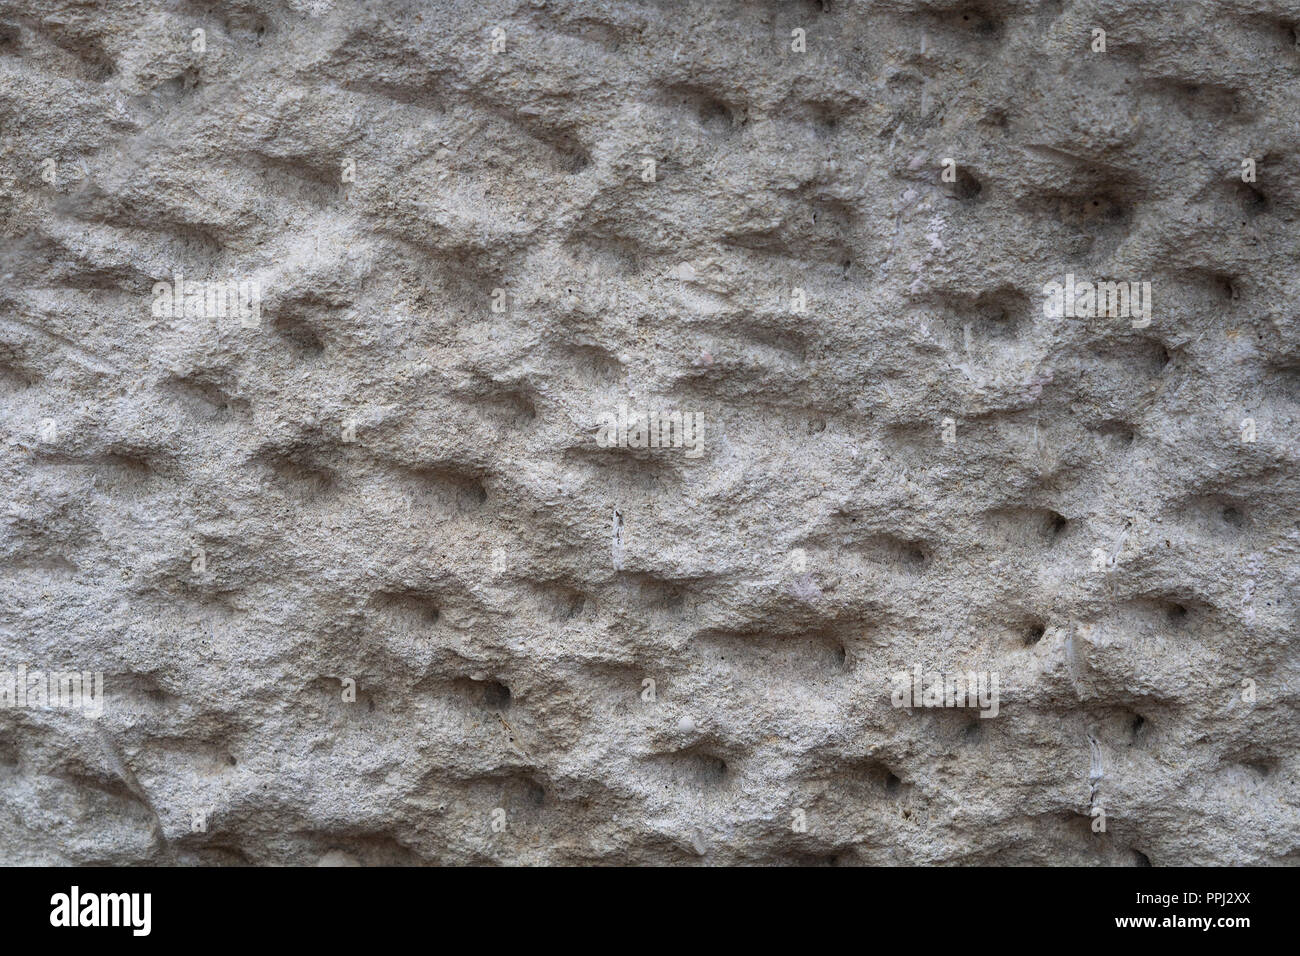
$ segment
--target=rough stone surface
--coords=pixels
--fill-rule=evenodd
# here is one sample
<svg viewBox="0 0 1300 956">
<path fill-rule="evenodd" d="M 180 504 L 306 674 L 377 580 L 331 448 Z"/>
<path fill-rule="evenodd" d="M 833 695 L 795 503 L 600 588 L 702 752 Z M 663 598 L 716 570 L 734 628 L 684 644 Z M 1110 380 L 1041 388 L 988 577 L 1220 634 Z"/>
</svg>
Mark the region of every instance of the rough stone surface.
<svg viewBox="0 0 1300 956">
<path fill-rule="evenodd" d="M 0 1 L 0 477 L 0 669 L 102 671 L 106 710 L 0 707 L 0 860 L 7 863 L 1295 863 L 1300 857 L 1296 751 L 1300 295 L 1300 5 L 1282 0 L 745 2 L 176 2 Z M 1044 285 L 1067 276 L 1152 283 L 1152 321 L 1046 315 Z M 703 451 L 599 446 L 600 416 L 620 406 L 703 414 Z M 1000 710 L 892 706 L 892 674 L 916 668 L 998 674 Z M 154 286 L 180 272 L 190 281 L 257 280 L 261 320 L 153 314 Z"/>
</svg>

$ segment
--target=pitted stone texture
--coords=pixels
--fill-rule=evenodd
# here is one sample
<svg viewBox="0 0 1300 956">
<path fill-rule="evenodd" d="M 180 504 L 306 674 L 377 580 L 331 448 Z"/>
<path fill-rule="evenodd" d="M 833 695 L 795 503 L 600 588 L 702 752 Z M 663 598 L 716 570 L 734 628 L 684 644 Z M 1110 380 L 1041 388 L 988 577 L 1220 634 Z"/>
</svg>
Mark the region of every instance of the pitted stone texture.
<svg viewBox="0 0 1300 956">
<path fill-rule="evenodd" d="M 1300 6 L 1275 0 L 1227 2 L 483 2 L 84 3 L 0 1 L 2 476 L 0 666 L 104 672 L 106 714 L 0 708 L 0 859 L 10 863 L 1294 863 L 1297 859 L 1297 502 Z M 258 280 L 262 323 L 152 315 L 153 285 L 179 272 L 192 281 Z M 999 675 L 999 714 L 891 706 L 891 675 L 915 667 Z M 1152 321 L 1045 316 L 1043 286 L 1066 277 L 1152 283 Z M 703 413 L 705 451 L 597 447 L 599 416 L 620 407 Z"/>
</svg>

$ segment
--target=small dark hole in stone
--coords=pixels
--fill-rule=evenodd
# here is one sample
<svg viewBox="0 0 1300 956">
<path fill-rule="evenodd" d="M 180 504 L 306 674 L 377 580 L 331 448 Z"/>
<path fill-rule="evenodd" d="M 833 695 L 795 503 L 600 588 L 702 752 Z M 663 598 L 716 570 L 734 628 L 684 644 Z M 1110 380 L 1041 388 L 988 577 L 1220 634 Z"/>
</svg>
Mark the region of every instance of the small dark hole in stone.
<svg viewBox="0 0 1300 956">
<path fill-rule="evenodd" d="M 509 688 L 502 683 L 493 681 L 486 684 L 483 689 L 482 694 L 483 706 L 488 709 L 499 710 L 505 710 L 509 709 L 512 697 Z"/>
<path fill-rule="evenodd" d="M 958 168 L 955 182 L 948 184 L 951 194 L 961 200 L 973 200 L 982 193 L 982 184 L 974 175 L 964 168 Z"/>
<path fill-rule="evenodd" d="M 1143 729 L 1146 723 L 1145 718 L 1139 714 L 1135 714 L 1130 724 L 1130 731 L 1133 738 L 1137 737 Z"/>
</svg>

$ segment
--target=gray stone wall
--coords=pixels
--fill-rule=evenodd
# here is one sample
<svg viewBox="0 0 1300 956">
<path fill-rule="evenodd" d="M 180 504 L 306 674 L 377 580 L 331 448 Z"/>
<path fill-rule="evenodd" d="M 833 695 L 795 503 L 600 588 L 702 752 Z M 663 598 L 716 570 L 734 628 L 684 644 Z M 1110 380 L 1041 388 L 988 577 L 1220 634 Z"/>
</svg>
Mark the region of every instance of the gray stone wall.
<svg viewBox="0 0 1300 956">
<path fill-rule="evenodd" d="M 1300 167 L 1300 5 L 1280 0 L 665 2 L 555 0 L 186 2 L 3 0 L 0 24 L 0 861 L 7 863 L 1294 864 L 1298 860 L 1297 683 Z"/>
</svg>

